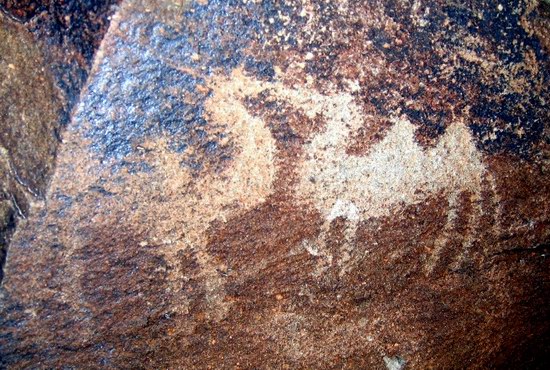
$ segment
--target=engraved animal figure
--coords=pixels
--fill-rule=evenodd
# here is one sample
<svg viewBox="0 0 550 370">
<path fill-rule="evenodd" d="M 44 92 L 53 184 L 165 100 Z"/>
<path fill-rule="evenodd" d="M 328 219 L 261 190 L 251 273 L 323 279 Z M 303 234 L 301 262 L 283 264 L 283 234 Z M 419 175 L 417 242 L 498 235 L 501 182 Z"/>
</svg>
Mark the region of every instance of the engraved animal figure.
<svg viewBox="0 0 550 370">
<path fill-rule="evenodd" d="M 457 204 L 460 194 L 467 192 L 473 204 L 473 211 L 469 218 L 468 233 L 464 240 L 464 248 L 469 246 L 478 219 L 483 211 L 479 204 L 486 171 L 480 152 L 476 149 L 471 133 L 463 123 L 457 122 L 450 125 L 434 147 L 425 149 L 414 140 L 415 128 L 405 117 L 391 117 L 393 125 L 382 140 L 372 146 L 366 155 L 350 155 L 346 150 L 353 134 L 362 127 L 367 119 L 351 93 L 339 91 L 329 95 L 322 94 L 308 86 L 288 87 L 280 82 L 261 82 L 246 75 L 239 68 L 224 82 L 233 93 L 234 104 L 242 106 L 244 97 L 254 97 L 265 91 L 301 110 L 311 118 L 321 116 L 326 124 L 321 133 L 317 134 L 305 148 L 305 159 L 298 164 L 299 182 L 295 190 L 295 197 L 305 203 L 312 203 L 323 216 L 325 221 L 318 239 L 304 242 L 304 247 L 311 254 L 320 258 L 318 274 L 332 265 L 333 257 L 327 250 L 325 242 L 332 221 L 339 217 L 346 219 L 345 240 L 339 260 L 340 274 L 346 273 L 346 262 L 351 259 L 356 231 L 360 221 L 392 215 L 399 207 L 424 202 L 428 197 L 439 194 L 448 195 L 449 213 L 446 227 L 443 231 L 441 240 L 436 241 L 433 259 L 437 260 L 438 249 L 444 245 L 447 233 L 454 227 Z M 222 91 L 222 84 L 218 81 L 218 91 Z M 239 84 L 239 89 L 232 88 Z"/>
<path fill-rule="evenodd" d="M 350 136 L 362 121 L 355 105 L 351 104 L 340 109 L 340 115 L 327 104 L 327 130 L 314 138 L 307 150 L 308 156 L 302 168 L 302 193 L 313 202 L 326 218 L 318 244 L 322 248 L 332 221 L 338 217 L 344 217 L 348 223 L 345 233 L 345 241 L 340 261 L 342 275 L 346 270 L 345 266 L 353 251 L 353 240 L 359 222 L 369 218 L 389 216 L 396 208 L 425 201 L 429 196 L 441 193 L 447 194 L 450 208 L 447 227 L 451 228 L 455 220 L 452 216 L 456 207 L 459 194 L 466 191 L 473 195 L 471 199 L 475 203 L 480 200 L 482 182 L 485 169 L 468 129 L 463 124 L 452 124 L 434 148 L 424 149 L 414 141 L 414 127 L 407 119 L 393 118 L 393 125 L 382 141 L 374 145 L 366 156 L 348 155 L 346 151 Z M 472 217 L 477 218 L 482 210 L 476 209 Z M 475 220 L 471 219 L 470 229 L 475 225 Z M 346 120 L 342 116 L 351 118 L 352 125 Z M 329 263 L 333 257 L 327 256 Z"/>
<path fill-rule="evenodd" d="M 482 180 L 486 171 L 468 128 L 460 123 L 451 124 L 434 148 L 424 149 L 414 140 L 414 127 L 406 118 L 392 117 L 393 125 L 382 141 L 374 145 L 366 155 L 349 155 L 346 150 L 353 134 L 364 125 L 365 118 L 359 106 L 355 103 L 351 94 L 340 92 L 330 96 L 303 89 L 287 90 L 276 89 L 276 95 L 285 97 L 297 108 L 301 108 L 310 116 L 322 115 L 326 123 L 324 131 L 313 138 L 306 148 L 306 158 L 300 168 L 301 180 L 297 194 L 303 201 L 311 201 L 325 218 L 321 234 L 316 242 L 307 241 L 304 246 L 312 255 L 324 255 L 325 259 L 321 270 L 332 264 L 333 257 L 326 251 L 325 240 L 332 221 L 340 216 L 347 220 L 343 250 L 339 262 L 342 275 L 353 250 L 353 241 L 359 222 L 368 218 L 388 216 L 398 207 L 422 202 L 432 195 L 440 193 L 448 194 L 450 213 L 447 227 L 451 229 L 454 222 L 453 214 L 459 194 L 466 191 L 473 195 L 471 200 L 476 203 L 469 227 L 472 231 L 481 212 L 477 204 L 481 197 Z"/>
</svg>

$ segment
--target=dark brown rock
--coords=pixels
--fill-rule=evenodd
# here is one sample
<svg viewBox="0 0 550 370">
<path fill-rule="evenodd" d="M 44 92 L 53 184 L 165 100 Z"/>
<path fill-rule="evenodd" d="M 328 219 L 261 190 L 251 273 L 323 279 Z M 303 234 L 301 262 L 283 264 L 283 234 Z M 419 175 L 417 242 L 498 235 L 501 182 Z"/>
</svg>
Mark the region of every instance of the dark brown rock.
<svg viewBox="0 0 550 370">
<path fill-rule="evenodd" d="M 18 220 L 26 217 L 31 201 L 42 201 L 55 161 L 56 150 L 60 140 L 62 130 L 69 120 L 69 114 L 77 98 L 91 66 L 93 54 L 107 29 L 110 7 L 115 1 L 7 1 L 0 1 L 0 35 L 2 41 L 0 45 L 0 150 L 0 171 L 3 176 L 0 180 L 0 199 L 2 211 L 0 215 L 0 283 L 2 279 L 5 255 L 11 236 L 15 230 Z"/>
<path fill-rule="evenodd" d="M 258 3 L 215 1 L 186 2 L 141 0 L 123 2 L 113 17 L 65 134 L 44 203 L 33 205 L 29 218 L 13 239 L 2 288 L 1 359 L 7 367 L 204 368 L 545 368 L 548 338 L 548 244 L 550 235 L 548 163 L 549 63 L 541 26 L 546 22 L 544 6 L 534 2 L 502 3 L 475 0 L 464 6 L 437 0 L 424 2 L 376 1 Z"/>
<path fill-rule="evenodd" d="M 4 255 L 11 234 L 16 224 L 16 219 L 26 215 L 32 201 L 46 190 L 47 180 L 53 169 L 62 109 L 62 103 L 51 72 L 46 66 L 43 55 L 30 33 L 23 27 L 12 22 L 0 14 L 0 88 L 0 171 L 2 175 L 0 191 L 1 212 L 0 217 L 0 266 L 3 267 Z M 2 274 L 0 267 L 0 282 Z"/>
</svg>

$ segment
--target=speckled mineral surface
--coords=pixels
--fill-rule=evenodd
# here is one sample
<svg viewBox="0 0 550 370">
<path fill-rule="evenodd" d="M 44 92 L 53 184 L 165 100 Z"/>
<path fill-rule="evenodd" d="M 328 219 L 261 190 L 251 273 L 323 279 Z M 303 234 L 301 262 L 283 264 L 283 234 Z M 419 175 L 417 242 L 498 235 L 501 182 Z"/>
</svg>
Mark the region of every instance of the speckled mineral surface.
<svg viewBox="0 0 550 370">
<path fill-rule="evenodd" d="M 260 369 L 267 368 L 376 369 L 547 368 L 549 335 L 550 147 L 550 5 L 543 1 L 353 0 L 332 1 L 126 0 L 111 8 L 110 22 L 66 38 L 73 57 L 59 55 L 60 45 L 34 19 L 55 5 L 17 6 L 6 0 L 0 31 L 14 41 L 0 41 L 0 75 L 3 80 L 19 79 L 26 88 L 0 102 L 0 169 L 10 175 L 0 202 L 11 208 L 21 196 L 27 200 L 10 242 L 0 294 L 0 364 L 10 368 L 89 368 Z M 95 25 L 114 1 L 104 1 L 100 8 L 78 13 L 60 12 L 69 23 L 87 14 L 83 25 Z M 79 68 L 83 72 L 73 85 L 61 84 Z M 46 66 L 38 74 L 32 64 Z"/>
</svg>

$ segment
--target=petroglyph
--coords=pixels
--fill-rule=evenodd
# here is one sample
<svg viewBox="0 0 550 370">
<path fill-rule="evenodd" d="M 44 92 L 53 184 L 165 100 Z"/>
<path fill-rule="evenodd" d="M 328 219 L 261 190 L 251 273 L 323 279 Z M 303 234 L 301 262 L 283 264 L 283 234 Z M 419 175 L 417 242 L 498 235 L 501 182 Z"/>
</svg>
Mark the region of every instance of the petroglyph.
<svg viewBox="0 0 550 370">
<path fill-rule="evenodd" d="M 183 227 L 183 237 L 176 240 L 165 248 L 165 254 L 172 262 L 174 269 L 172 280 L 177 290 L 186 271 L 180 271 L 177 251 L 189 248 L 195 251 L 205 281 L 206 297 L 210 307 L 212 318 L 218 320 L 224 317 L 227 308 L 223 301 L 224 296 L 223 279 L 217 271 L 217 266 L 205 250 L 207 239 L 206 231 L 214 220 L 224 221 L 260 204 L 271 194 L 275 171 L 274 159 L 276 154 L 275 142 L 264 122 L 248 113 L 242 102 L 242 97 L 256 94 L 260 89 L 260 83 L 236 78 L 229 80 L 222 77 L 214 77 L 208 82 L 213 95 L 205 104 L 207 117 L 211 126 L 227 134 L 227 138 L 235 148 L 236 153 L 227 167 L 221 173 L 215 172 L 207 173 L 199 178 L 194 178 L 178 164 L 182 159 L 177 153 L 173 153 L 166 148 L 166 144 L 160 146 L 157 154 L 151 156 L 157 158 L 159 170 L 164 173 L 163 190 L 170 199 L 179 216 L 172 217 L 167 225 L 160 224 L 156 234 L 161 235 L 168 235 L 170 230 Z M 182 188 L 187 190 L 182 197 Z"/>
<path fill-rule="evenodd" d="M 324 130 L 312 138 L 305 148 L 305 160 L 297 165 L 300 179 L 294 194 L 301 202 L 313 204 L 326 219 L 317 241 L 304 241 L 304 248 L 314 256 L 321 256 L 324 261 L 320 263 L 320 272 L 332 264 L 333 258 L 326 250 L 324 243 L 332 221 L 339 217 L 345 218 L 347 223 L 344 245 L 339 260 L 342 273 L 346 272 L 344 266 L 353 252 L 353 239 L 359 223 L 363 220 L 388 216 L 395 212 L 399 207 L 419 203 L 436 194 L 447 194 L 449 201 L 449 219 L 446 229 L 453 229 L 458 196 L 465 191 L 473 195 L 469 198 L 475 203 L 469 223 L 475 223 L 483 211 L 478 205 L 482 183 L 486 171 L 469 130 L 463 123 L 458 122 L 450 125 L 435 147 L 424 149 L 415 140 L 415 127 L 405 118 L 396 116 L 391 118 L 393 125 L 382 141 L 374 145 L 366 155 L 351 155 L 346 152 L 351 136 L 368 121 L 350 93 L 340 91 L 332 95 L 323 95 L 310 86 L 288 88 L 279 82 L 260 82 L 244 75 L 238 68 L 219 91 L 227 90 L 242 97 L 254 97 L 264 91 L 302 110 L 309 118 L 322 117 L 326 123 Z M 437 261 L 439 250 L 447 241 L 445 230 L 440 240 L 436 241 L 437 246 L 431 262 Z M 469 247 L 472 234 L 464 238 L 464 248 Z M 475 224 L 467 227 L 470 234 L 474 232 Z M 241 104 L 238 99 L 234 99 L 233 104 Z M 240 111 L 245 108 L 233 108 Z M 234 89 L 237 82 L 239 89 Z"/>
<path fill-rule="evenodd" d="M 182 162 L 191 155 L 192 147 L 182 153 L 171 150 L 169 138 L 160 135 L 140 142 L 133 161 L 146 163 L 153 170 L 146 172 L 129 173 L 123 170 L 119 174 L 124 181 L 113 181 L 103 185 L 112 194 L 121 195 L 101 199 L 107 214 L 95 215 L 91 220 L 97 224 L 106 223 L 108 228 L 117 213 L 124 214 L 123 223 L 129 227 L 142 224 L 144 219 L 152 220 L 140 237 L 139 247 L 155 246 L 168 264 L 167 272 L 171 292 L 179 298 L 179 305 L 173 308 L 185 314 L 189 308 L 184 288 L 190 279 L 199 279 L 203 285 L 209 318 L 216 321 L 223 318 L 229 306 L 224 301 L 223 276 L 219 274 L 220 262 L 213 260 L 206 250 L 208 229 L 214 221 L 223 222 L 261 204 L 273 191 L 276 152 L 275 141 L 263 121 L 249 114 L 242 102 L 244 96 L 255 94 L 259 85 L 237 79 L 215 76 L 208 81 L 208 87 L 212 92 L 210 98 L 205 103 L 205 117 L 212 132 L 223 132 L 224 138 L 232 148 L 232 157 L 223 161 L 223 166 L 205 167 L 198 176 L 188 167 L 182 166 Z M 60 159 L 60 166 L 73 166 L 76 161 L 80 165 L 70 179 L 54 178 L 53 189 L 65 189 L 65 193 L 75 197 L 97 183 L 98 179 L 112 177 L 111 169 L 102 165 L 98 158 L 89 153 L 79 156 L 78 162 L 70 152 L 82 149 L 67 147 L 67 154 Z M 66 254 L 70 254 L 86 241 L 75 231 L 71 248 Z M 198 271 L 182 265 L 183 252 L 198 263 Z M 136 209 L 129 214 L 125 208 L 127 204 L 137 204 Z M 68 134 L 80 135 L 75 131 Z M 96 202 L 91 195 L 90 202 Z M 81 273 L 75 270 L 75 277 Z"/>
<path fill-rule="evenodd" d="M 275 140 L 269 129 L 269 123 L 248 111 L 245 100 L 258 97 L 264 93 L 288 103 L 311 118 L 321 118 L 325 125 L 304 147 L 305 154 L 294 163 L 298 178 L 293 189 L 287 189 L 293 194 L 298 206 L 314 206 L 324 219 L 318 238 L 304 241 L 302 246 L 317 262 L 316 276 L 336 265 L 341 276 L 350 270 L 357 255 L 355 239 L 358 226 L 365 220 L 393 215 L 400 207 L 421 202 L 434 195 L 447 194 L 449 201 L 448 225 L 437 242 L 429 266 L 434 265 L 452 232 L 459 195 L 468 191 L 473 201 L 479 199 L 485 168 L 468 130 L 461 122 L 450 125 L 435 147 L 424 150 L 414 139 L 415 127 L 403 117 L 392 117 L 393 125 L 381 141 L 373 145 L 365 155 L 351 155 L 345 152 L 351 137 L 367 120 L 351 94 L 343 92 L 325 96 L 309 85 L 288 87 L 281 82 L 258 81 L 237 68 L 230 76 L 217 75 L 208 79 L 206 87 L 213 92 L 205 104 L 206 117 L 212 130 L 226 133 L 226 139 L 235 150 L 234 156 L 221 171 L 206 171 L 196 178 L 180 166 L 181 154 L 170 151 L 162 140 L 143 143 L 149 154 L 147 160 L 155 167 L 162 181 L 162 195 L 171 201 L 158 209 L 147 209 L 149 213 L 162 214 L 168 212 L 174 216 L 157 223 L 153 235 L 172 240 L 163 244 L 162 251 L 172 267 L 170 274 L 174 292 L 180 290 L 187 272 L 179 268 L 178 250 L 193 250 L 200 268 L 212 319 L 219 320 L 225 316 L 230 303 L 225 302 L 224 277 L 220 275 L 218 263 L 207 253 L 208 229 L 215 220 L 224 222 L 261 204 L 274 192 L 274 182 L 277 175 L 277 152 Z M 332 221 L 343 217 L 346 223 L 340 249 L 334 257 L 326 245 Z M 154 196 L 159 187 L 152 187 L 150 197 Z M 477 214 L 469 216 L 472 223 L 478 218 Z M 482 210 L 472 206 L 473 211 L 480 214 Z M 467 230 L 474 232 L 476 226 L 472 224 Z M 157 207 L 153 201 L 149 207 Z"/>
<path fill-rule="evenodd" d="M 0 361 L 8 366 L 91 367 L 215 368 L 220 367 L 319 368 L 452 367 L 476 357 L 478 364 L 531 362 L 539 352 L 529 350 L 526 356 L 506 356 L 507 348 L 540 348 L 546 297 L 538 284 L 546 280 L 545 260 L 549 231 L 545 151 L 549 73 L 543 71 L 549 57 L 541 47 L 540 7 L 528 13 L 526 1 L 499 9 L 486 0 L 465 9 L 458 4 L 429 2 L 199 1 L 177 4 L 178 0 L 121 1 L 113 10 L 112 20 L 96 54 L 85 58 L 90 69 L 87 77 L 67 64 L 50 66 L 69 85 L 85 85 L 76 96 L 56 153 L 56 161 L 39 206 L 33 206 L 15 234 L 2 292 Z M 80 18 L 70 12 L 56 28 L 81 41 Z M 62 44 L 44 45 L 48 54 L 62 54 Z M 38 41 L 48 29 L 29 22 Z M 499 335 L 506 327 L 511 335 Z"/>
<path fill-rule="evenodd" d="M 394 125 L 384 139 L 373 147 L 367 156 L 355 156 L 346 154 L 347 139 L 352 131 L 342 118 L 329 118 L 327 131 L 316 137 L 307 151 L 308 157 L 302 171 L 302 191 L 305 196 L 310 197 L 321 212 L 330 220 L 331 216 L 342 203 L 353 204 L 363 218 L 387 216 L 395 206 L 418 203 L 428 196 L 443 191 L 478 191 L 484 170 L 481 160 L 467 128 L 460 124 L 450 126 L 435 148 L 424 150 L 414 141 L 414 126 L 405 119 L 393 119 Z"/>
<path fill-rule="evenodd" d="M 356 229 L 359 220 L 374 217 L 388 216 L 397 207 L 421 202 L 431 195 L 442 193 L 448 194 L 451 214 L 455 205 L 453 201 L 461 192 L 470 191 L 478 200 L 482 180 L 485 170 L 468 129 L 462 124 L 451 125 L 434 148 L 424 150 L 414 141 L 414 126 L 405 119 L 393 118 L 393 127 L 382 141 L 374 146 L 366 156 L 353 156 L 346 153 L 346 140 L 352 132 L 350 128 L 359 124 L 347 125 L 338 113 L 329 109 L 324 117 L 329 117 L 327 130 L 315 138 L 307 151 L 309 155 L 302 169 L 301 191 L 304 197 L 311 199 L 329 222 L 337 215 L 345 217 L 350 224 L 349 228 Z M 357 108 L 353 106 L 342 109 L 347 117 L 360 119 L 358 112 L 354 112 Z M 351 247 L 346 241 L 344 255 L 351 253 Z M 347 210 L 342 211 L 342 204 L 348 204 Z M 342 263 L 350 259 L 347 257 L 342 259 Z"/>
</svg>

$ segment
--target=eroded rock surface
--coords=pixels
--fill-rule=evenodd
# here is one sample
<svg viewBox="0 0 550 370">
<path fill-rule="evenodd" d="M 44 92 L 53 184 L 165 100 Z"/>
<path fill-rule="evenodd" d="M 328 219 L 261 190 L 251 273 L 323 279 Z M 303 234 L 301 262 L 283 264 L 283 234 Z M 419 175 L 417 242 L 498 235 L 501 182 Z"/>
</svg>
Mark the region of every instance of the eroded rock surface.
<svg viewBox="0 0 550 370">
<path fill-rule="evenodd" d="M 1 0 L 0 5 L 0 171 L 2 175 L 0 179 L 0 282 L 2 281 L 5 256 L 11 236 L 14 232 L 19 221 L 25 218 L 32 202 L 42 202 L 55 162 L 56 149 L 59 144 L 62 130 L 69 120 L 70 112 L 86 79 L 95 52 L 107 27 L 110 6 L 117 2 L 112 0 L 90 1 L 21 1 Z"/>
<path fill-rule="evenodd" d="M 465 6 L 446 1 L 285 1 L 124 1 L 114 15 L 64 137 L 44 204 L 34 205 L 28 220 L 13 239 L 2 289 L 1 358 L 5 366 L 141 368 L 443 368 L 544 367 L 548 333 L 548 242 L 550 237 L 548 164 L 549 66 L 547 42 L 541 29 L 548 22 L 544 3 L 474 1 Z"/>
<path fill-rule="evenodd" d="M 50 71 L 44 67 L 44 59 L 31 34 L 21 26 L 10 22 L 0 15 L 0 88 L 0 172 L 2 176 L 0 184 L 0 282 L 2 276 L 1 267 L 3 267 L 5 249 L 18 217 L 24 217 L 34 197 L 46 187 L 46 178 L 52 170 L 57 142 L 56 134 L 59 128 L 59 112 L 63 109 Z"/>
</svg>

